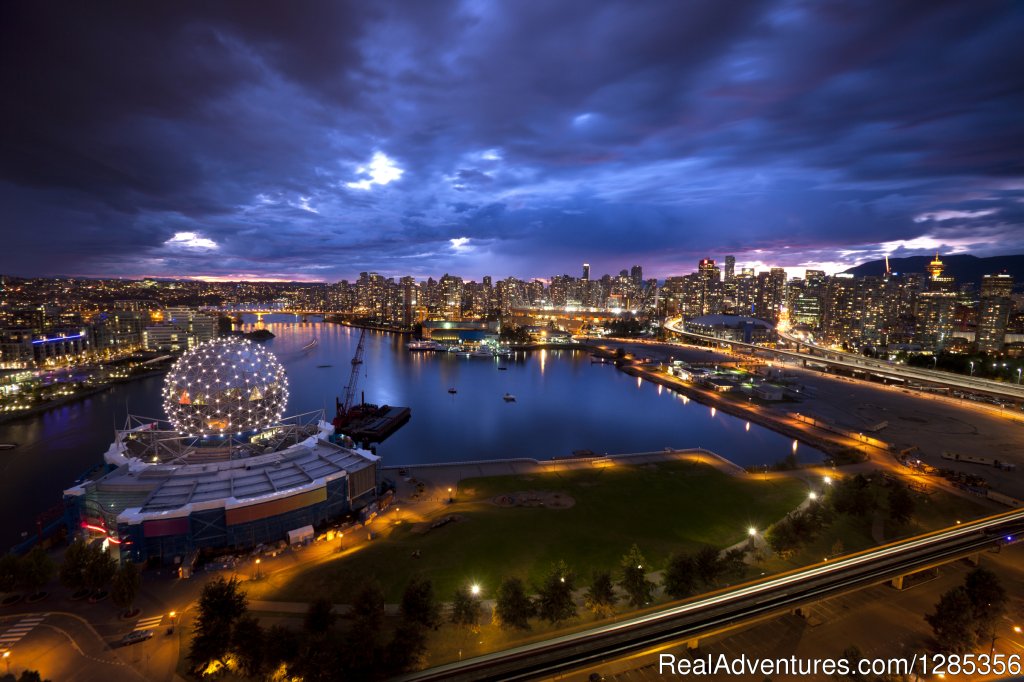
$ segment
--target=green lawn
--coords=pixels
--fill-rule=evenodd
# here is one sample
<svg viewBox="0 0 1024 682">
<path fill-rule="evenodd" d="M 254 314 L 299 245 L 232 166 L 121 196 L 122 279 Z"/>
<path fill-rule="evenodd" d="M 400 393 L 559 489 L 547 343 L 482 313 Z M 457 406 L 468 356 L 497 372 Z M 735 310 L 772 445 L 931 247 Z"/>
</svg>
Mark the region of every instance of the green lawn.
<svg viewBox="0 0 1024 682">
<path fill-rule="evenodd" d="M 736 479 L 705 465 L 685 462 L 666 463 L 521 476 L 506 476 L 462 480 L 456 502 L 439 515 L 458 514 L 462 520 L 419 535 L 409 525 L 400 525 L 388 536 L 354 554 L 298 571 L 261 598 L 290 601 L 307 601 L 322 594 L 337 603 L 346 603 L 365 580 L 371 576 L 380 582 L 390 603 L 398 600 L 408 579 L 418 574 L 433 580 L 439 599 L 448 600 L 456 586 L 478 581 L 489 598 L 503 577 L 515 575 L 536 583 L 553 562 L 563 558 L 585 584 L 596 569 L 617 570 L 621 556 L 636 541 L 654 571 L 663 567 L 670 552 L 693 550 L 705 543 L 724 548 L 743 539 L 751 525 L 762 529 L 800 503 L 806 493 L 806 484 L 797 480 Z M 557 491 L 573 497 L 576 505 L 566 509 L 498 507 L 488 501 L 499 494 L 519 491 Z M 415 549 L 420 551 L 420 558 L 410 558 Z"/>
</svg>

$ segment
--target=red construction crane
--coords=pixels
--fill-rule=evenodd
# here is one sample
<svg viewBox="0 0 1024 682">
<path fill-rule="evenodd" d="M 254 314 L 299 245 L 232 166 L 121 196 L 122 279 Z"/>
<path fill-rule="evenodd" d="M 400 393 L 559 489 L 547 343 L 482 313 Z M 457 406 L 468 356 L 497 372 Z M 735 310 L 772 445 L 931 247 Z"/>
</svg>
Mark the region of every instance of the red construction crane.
<svg viewBox="0 0 1024 682">
<path fill-rule="evenodd" d="M 355 354 L 351 361 L 351 372 L 349 381 L 344 390 L 344 399 L 340 401 L 336 398 L 336 416 L 333 422 L 336 429 L 340 428 L 347 424 L 352 416 L 353 403 L 360 367 L 363 363 L 364 341 L 366 328 L 362 328 L 360 334 Z"/>
</svg>

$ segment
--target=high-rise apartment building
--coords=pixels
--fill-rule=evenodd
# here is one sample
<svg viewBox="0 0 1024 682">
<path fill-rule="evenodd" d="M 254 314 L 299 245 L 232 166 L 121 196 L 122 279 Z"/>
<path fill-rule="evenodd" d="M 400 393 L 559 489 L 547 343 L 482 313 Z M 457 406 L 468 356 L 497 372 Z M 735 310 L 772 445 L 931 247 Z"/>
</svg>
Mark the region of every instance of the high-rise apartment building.
<svg viewBox="0 0 1024 682">
<path fill-rule="evenodd" d="M 983 352 L 998 353 L 1003 350 L 1008 323 L 1014 308 L 1012 294 L 1014 281 L 1012 276 L 1007 274 L 990 274 L 983 277 L 978 308 L 976 340 L 978 350 Z"/>
</svg>

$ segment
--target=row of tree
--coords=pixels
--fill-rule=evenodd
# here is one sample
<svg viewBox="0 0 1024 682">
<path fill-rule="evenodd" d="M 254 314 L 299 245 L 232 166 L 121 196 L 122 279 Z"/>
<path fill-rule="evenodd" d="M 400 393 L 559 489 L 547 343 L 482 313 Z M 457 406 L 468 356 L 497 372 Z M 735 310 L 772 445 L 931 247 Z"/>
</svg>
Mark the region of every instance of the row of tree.
<svg viewBox="0 0 1024 682">
<path fill-rule="evenodd" d="M 403 592 L 396 626 L 387 627 L 383 592 L 376 582 L 367 583 L 353 598 L 347 627 L 341 627 L 328 599 L 319 599 L 310 604 L 301 633 L 276 624 L 265 629 L 248 611 L 247 600 L 236 579 L 219 578 L 206 584 L 200 597 L 190 655 L 193 671 L 198 673 L 222 665 L 234 666 L 251 677 L 289 674 L 313 681 L 343 678 L 370 679 L 392 675 L 417 668 L 427 650 L 427 634 L 446 621 L 463 630 L 476 630 L 483 615 L 482 600 L 467 586 L 455 590 L 446 617 L 430 580 L 414 577 Z M 535 618 L 555 625 L 578 616 L 576 575 L 564 561 L 558 561 L 532 590 L 518 576 L 504 579 L 498 589 L 493 617 L 500 627 L 527 630 Z M 620 596 L 617 586 L 631 607 L 650 605 L 657 585 L 647 577 L 646 561 L 635 544 L 623 558 L 616 576 L 606 570 L 593 576 L 582 602 L 598 619 L 612 615 Z M 672 555 L 661 587 L 673 598 L 689 597 L 702 585 L 713 586 L 726 577 L 738 577 L 743 571 L 742 552 L 734 551 L 721 556 L 714 547 L 705 547 L 693 554 Z"/>
<path fill-rule="evenodd" d="M 815 539 L 841 514 L 869 523 L 875 513 L 881 511 L 883 505 L 878 492 L 867 477 L 860 474 L 835 482 L 825 500 L 815 502 L 775 523 L 766 533 L 766 540 L 773 551 L 783 557 L 790 556 L 804 544 Z M 888 520 L 898 526 L 903 526 L 912 519 L 916 504 L 913 496 L 902 482 L 894 479 L 888 481 L 884 504 Z M 841 553 L 841 544 L 837 540 L 838 548 L 834 553 Z"/>
<path fill-rule="evenodd" d="M 251 677 L 297 677 L 313 682 L 321 680 L 382 678 L 412 669 L 425 654 L 427 632 L 440 626 L 442 621 L 440 605 L 435 598 L 430 580 L 415 579 L 409 583 L 402 597 L 399 624 L 387 633 L 384 595 L 378 583 L 370 582 L 353 599 L 348 628 L 339 628 L 332 603 L 324 597 L 309 604 L 301 633 L 276 624 L 266 628 L 248 611 L 247 599 L 236 578 L 227 579 L 220 577 L 206 584 L 200 597 L 189 657 L 193 672 L 199 674 L 226 664 Z M 465 597 L 451 612 L 453 622 L 475 622 L 480 612 L 480 600 L 466 592 Z"/>
<path fill-rule="evenodd" d="M 131 611 L 137 596 L 141 581 L 138 567 L 129 561 L 121 565 L 98 544 L 76 541 L 70 545 L 64 556 L 59 573 L 59 579 L 66 588 L 79 593 L 88 593 L 98 596 L 108 591 L 113 602 L 125 611 Z"/>
<path fill-rule="evenodd" d="M 23 556 L 18 556 L 10 553 L 0 556 L 0 592 L 6 593 L 20 590 L 28 593 L 30 597 L 41 595 L 45 586 L 52 578 L 56 569 L 55 563 L 41 547 L 37 546 Z"/>
<path fill-rule="evenodd" d="M 520 578 L 510 577 L 503 580 L 496 595 L 495 620 L 504 628 L 529 629 L 530 619 L 535 618 L 555 624 L 577 617 L 578 609 L 573 594 L 576 589 L 576 576 L 562 560 L 555 563 L 539 584 L 534 586 L 535 597 L 529 594 L 526 585 Z M 652 603 L 658 584 L 648 578 L 649 568 L 638 546 L 634 545 L 622 558 L 617 574 L 604 570 L 595 573 L 584 594 L 583 604 L 597 618 L 605 618 L 613 614 L 620 597 L 617 586 L 629 607 L 640 608 Z M 715 587 L 722 579 L 739 579 L 746 570 L 741 549 L 731 550 L 723 554 L 717 548 L 706 546 L 694 553 L 675 553 L 670 558 L 661 580 L 661 588 L 672 598 L 679 599 L 694 595 L 701 588 Z"/>
</svg>

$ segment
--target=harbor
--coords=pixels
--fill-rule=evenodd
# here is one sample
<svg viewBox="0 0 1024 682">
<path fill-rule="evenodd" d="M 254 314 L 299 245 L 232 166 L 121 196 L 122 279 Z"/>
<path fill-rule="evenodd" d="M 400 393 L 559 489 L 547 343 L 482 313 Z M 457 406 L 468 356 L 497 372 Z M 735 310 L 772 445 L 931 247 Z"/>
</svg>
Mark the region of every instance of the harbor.
<svg viewBox="0 0 1024 682">
<path fill-rule="evenodd" d="M 702 447 L 720 453 L 742 466 L 771 464 L 790 454 L 792 439 L 756 425 L 746 432 L 743 421 L 691 401 L 685 404 L 680 393 L 614 370 L 613 364 L 591 364 L 591 352 L 572 348 L 516 350 L 508 357 L 489 361 L 450 353 L 410 352 L 407 337 L 367 329 L 352 404 L 366 402 L 391 408 L 409 408 L 410 419 L 386 436 L 378 423 L 365 437 L 382 439 L 373 446 L 385 464 L 422 465 L 443 462 L 567 456 L 587 449 L 596 454 Z M 61 487 L 53 481 L 70 482 L 101 460 L 115 427 L 124 423 L 126 413 L 162 417 L 162 375 L 114 385 L 109 390 L 0 427 L 0 443 L 19 444 L 0 458 L 0 489 L 9 521 L 0 532 L 0 542 L 12 545 L 20 541 L 22 532 L 35 533 L 37 516 L 61 502 Z M 334 400 L 344 398 L 361 329 L 325 322 L 294 323 L 291 315 L 267 315 L 266 326 L 275 336 L 264 345 L 278 356 L 290 380 L 289 412 L 334 411 Z M 820 461 L 825 455 L 811 447 L 801 447 L 799 454 L 804 462 Z M 319 340 L 313 348 L 306 348 L 314 337 Z"/>
</svg>

